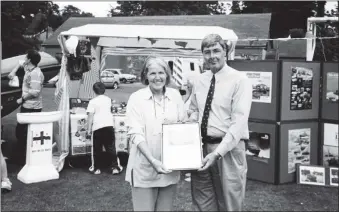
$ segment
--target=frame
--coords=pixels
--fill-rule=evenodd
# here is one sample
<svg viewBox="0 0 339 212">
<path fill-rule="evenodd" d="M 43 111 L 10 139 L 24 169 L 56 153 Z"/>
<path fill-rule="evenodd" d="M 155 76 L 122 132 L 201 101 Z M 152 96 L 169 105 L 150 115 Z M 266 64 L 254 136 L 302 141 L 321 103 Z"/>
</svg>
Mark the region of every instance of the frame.
<svg viewBox="0 0 339 212">
<path fill-rule="evenodd" d="M 330 167 L 329 170 L 329 176 L 330 186 L 333 186 L 338 187 L 338 168 Z"/>
<path fill-rule="evenodd" d="M 196 170 L 200 168 L 202 164 L 203 155 L 202 150 L 202 145 L 200 131 L 200 127 L 198 122 L 191 123 L 183 123 L 163 124 L 162 127 L 162 162 L 165 167 L 170 170 Z"/>
<path fill-rule="evenodd" d="M 326 171 L 325 167 L 308 165 L 297 164 L 297 182 L 298 184 L 317 185 L 322 186 L 326 186 L 325 182 L 326 178 Z"/>
</svg>

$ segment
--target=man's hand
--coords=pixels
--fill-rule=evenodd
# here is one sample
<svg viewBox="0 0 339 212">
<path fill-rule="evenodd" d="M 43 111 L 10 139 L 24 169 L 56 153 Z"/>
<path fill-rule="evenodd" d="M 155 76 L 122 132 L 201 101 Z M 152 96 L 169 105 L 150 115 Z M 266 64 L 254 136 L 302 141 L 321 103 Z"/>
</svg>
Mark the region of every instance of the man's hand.
<svg viewBox="0 0 339 212">
<path fill-rule="evenodd" d="M 10 72 L 8 75 L 8 77 L 11 81 L 14 77 L 15 75 L 16 77 L 16 73 L 15 72 Z"/>
<path fill-rule="evenodd" d="M 214 152 L 211 153 L 210 153 L 203 159 L 202 163 L 202 167 L 199 169 L 197 170 L 200 171 L 204 171 L 206 170 L 214 164 L 218 159 L 218 154 Z"/>
<path fill-rule="evenodd" d="M 151 163 L 154 168 L 157 172 L 159 174 L 167 174 L 173 172 L 170 170 L 166 169 L 162 163 L 161 162 L 161 161 L 154 159 L 153 159 Z"/>
<path fill-rule="evenodd" d="M 22 98 L 18 98 L 20 99 L 17 99 L 17 104 L 21 105 L 23 102 Z"/>
</svg>

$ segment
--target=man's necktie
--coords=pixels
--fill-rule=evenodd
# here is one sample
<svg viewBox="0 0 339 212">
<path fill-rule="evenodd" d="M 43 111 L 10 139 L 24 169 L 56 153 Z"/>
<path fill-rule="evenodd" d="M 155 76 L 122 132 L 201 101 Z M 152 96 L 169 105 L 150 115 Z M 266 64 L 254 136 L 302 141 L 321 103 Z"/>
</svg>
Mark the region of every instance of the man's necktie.
<svg viewBox="0 0 339 212">
<path fill-rule="evenodd" d="M 209 113 L 211 109 L 211 103 L 213 99 L 214 92 L 215 86 L 215 77 L 213 73 L 213 77 L 212 77 L 210 86 L 207 97 L 206 101 L 203 115 L 202 119 L 201 128 L 201 135 L 203 138 L 207 136 L 207 127 L 209 115 Z"/>
</svg>

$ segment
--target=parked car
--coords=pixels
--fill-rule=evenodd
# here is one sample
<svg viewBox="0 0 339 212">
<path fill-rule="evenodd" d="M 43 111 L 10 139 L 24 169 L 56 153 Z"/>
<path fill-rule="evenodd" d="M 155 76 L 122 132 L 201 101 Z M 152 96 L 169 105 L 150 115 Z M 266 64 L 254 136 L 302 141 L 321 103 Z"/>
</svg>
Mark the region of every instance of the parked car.
<svg viewBox="0 0 339 212">
<path fill-rule="evenodd" d="M 137 81 L 137 76 L 136 76 L 132 74 L 124 74 L 122 73 L 122 69 L 106 69 L 103 71 L 109 71 L 118 76 L 119 77 L 119 81 L 123 83 L 127 83 L 128 82 L 132 83 Z"/>
<path fill-rule="evenodd" d="M 112 73 L 113 72 L 107 71 L 102 71 L 100 74 L 100 78 L 101 82 L 105 84 L 106 87 L 112 87 L 113 89 L 117 89 L 119 86 L 119 77 Z"/>
<path fill-rule="evenodd" d="M 24 75 L 24 71 L 22 67 L 17 71 L 17 75 L 19 79 L 19 88 L 14 88 L 9 86 L 9 82 L 8 75 L 18 63 L 19 60 L 24 60 L 27 54 L 21 55 L 1 60 L 1 106 L 3 106 L 3 110 L 1 112 L 1 118 L 11 113 L 19 107 L 19 106 L 16 102 L 17 99 L 21 97 L 22 93 L 22 88 L 21 90 Z M 61 65 L 58 60 L 54 57 L 44 52 L 39 52 L 41 56 L 41 60 L 38 65 L 42 71 L 44 75 L 44 83 L 46 83 L 51 79 L 57 75 L 60 70 Z"/>
</svg>

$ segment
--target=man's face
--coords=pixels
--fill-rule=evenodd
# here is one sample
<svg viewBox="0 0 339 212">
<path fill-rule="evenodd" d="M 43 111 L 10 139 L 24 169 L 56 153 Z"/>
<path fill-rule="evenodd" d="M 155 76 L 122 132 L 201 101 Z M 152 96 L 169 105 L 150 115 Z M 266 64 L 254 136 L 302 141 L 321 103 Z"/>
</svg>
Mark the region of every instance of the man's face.
<svg viewBox="0 0 339 212">
<path fill-rule="evenodd" d="M 214 45 L 209 47 L 205 47 L 202 52 L 203 54 L 204 61 L 208 66 L 212 72 L 216 73 L 218 71 L 223 67 L 225 63 L 225 59 L 226 53 L 225 51 L 219 43 L 217 43 Z"/>
<path fill-rule="evenodd" d="M 25 60 L 23 64 L 24 67 L 30 63 L 30 58 L 29 60 L 26 54 Z"/>
</svg>

